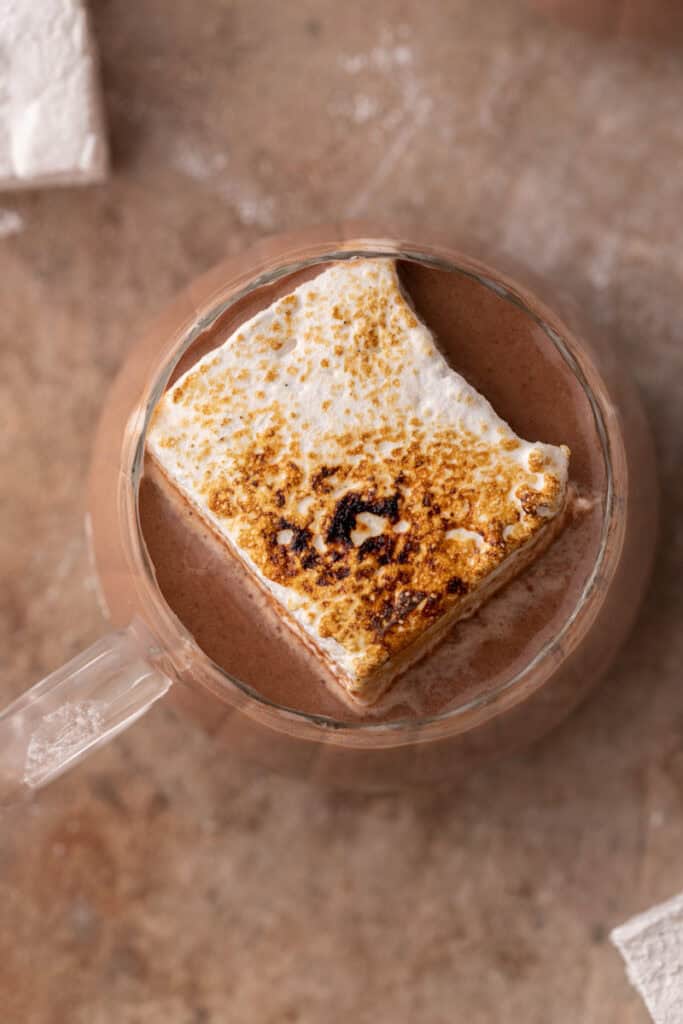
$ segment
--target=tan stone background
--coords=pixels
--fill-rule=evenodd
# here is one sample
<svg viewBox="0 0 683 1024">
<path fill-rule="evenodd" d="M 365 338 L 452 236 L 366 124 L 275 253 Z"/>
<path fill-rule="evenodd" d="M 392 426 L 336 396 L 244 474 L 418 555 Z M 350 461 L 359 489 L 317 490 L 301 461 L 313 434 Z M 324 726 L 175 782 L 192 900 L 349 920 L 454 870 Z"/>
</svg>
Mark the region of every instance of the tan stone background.
<svg viewBox="0 0 683 1024">
<path fill-rule="evenodd" d="M 682 495 L 683 60 L 680 54 L 595 41 L 541 20 L 509 0 L 288 0 L 94 0 L 92 14 L 101 54 L 115 171 L 107 187 L 0 196 L 0 206 L 20 214 L 22 230 L 0 241 L 1 697 L 6 700 L 94 639 L 103 629 L 88 572 L 82 526 L 84 483 L 93 428 L 108 385 L 142 322 L 191 277 L 266 232 L 356 214 L 408 220 L 453 236 L 474 232 L 570 289 L 631 364 L 644 393 L 659 448 L 665 500 L 662 547 L 653 588 L 635 634 L 597 696 L 553 736 L 523 755 L 480 770 L 452 795 L 361 797 L 322 792 L 235 763 L 164 707 L 21 810 L 2 815 L 0 842 L 0 1016 L 4 1024 L 274 1024 L 282 1022 L 469 1024 L 643 1024 L 647 1017 L 606 937 L 610 928 L 634 912 L 683 888 Z"/>
</svg>

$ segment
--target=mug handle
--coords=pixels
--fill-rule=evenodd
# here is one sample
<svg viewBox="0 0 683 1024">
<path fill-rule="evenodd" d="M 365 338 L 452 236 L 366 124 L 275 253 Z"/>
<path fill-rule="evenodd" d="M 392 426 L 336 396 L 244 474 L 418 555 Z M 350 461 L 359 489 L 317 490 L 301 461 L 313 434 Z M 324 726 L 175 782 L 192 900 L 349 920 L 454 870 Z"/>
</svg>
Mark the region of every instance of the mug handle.
<svg viewBox="0 0 683 1024">
<path fill-rule="evenodd" d="M 135 620 L 126 629 L 106 635 L 20 696 L 0 713 L 0 806 L 14 803 L 51 781 L 130 725 L 167 692 L 173 681 L 148 660 L 161 654 L 154 639 L 141 621 Z"/>
</svg>

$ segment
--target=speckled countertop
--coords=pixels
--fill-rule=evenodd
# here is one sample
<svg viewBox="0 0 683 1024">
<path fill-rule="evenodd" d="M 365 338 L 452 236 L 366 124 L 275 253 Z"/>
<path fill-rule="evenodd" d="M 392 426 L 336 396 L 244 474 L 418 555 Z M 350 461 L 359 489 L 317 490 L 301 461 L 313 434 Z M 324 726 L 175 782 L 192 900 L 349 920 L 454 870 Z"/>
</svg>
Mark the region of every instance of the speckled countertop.
<svg viewBox="0 0 683 1024">
<path fill-rule="evenodd" d="M 665 495 L 662 548 L 650 597 L 633 637 L 603 687 L 567 724 L 530 752 L 475 772 L 456 792 L 416 797 L 339 795 L 271 776 L 234 761 L 164 706 L 29 805 L 3 814 L 0 841 L 0 998 L 3 1024 L 229 1024 L 337 1021 L 439 1024 L 643 1024 L 647 1017 L 606 937 L 611 925 L 683 888 L 683 696 L 681 453 L 683 445 L 683 143 L 681 54 L 601 43 L 544 22 L 509 0 L 426 0 L 418 9 L 407 0 L 341 4 L 332 0 L 202 0 L 202 4 L 148 0 L 95 0 L 92 14 L 101 52 L 116 173 L 107 187 L 1 196 L 5 227 L 0 280 L 0 406 L 6 443 L 1 446 L 0 617 L 3 701 L 92 641 L 103 629 L 87 564 L 82 524 L 85 475 L 94 424 L 109 383 L 140 326 L 188 279 L 267 232 L 360 213 L 412 221 L 458 237 L 469 232 L 524 261 L 573 293 L 634 367 L 656 432 Z"/>
</svg>

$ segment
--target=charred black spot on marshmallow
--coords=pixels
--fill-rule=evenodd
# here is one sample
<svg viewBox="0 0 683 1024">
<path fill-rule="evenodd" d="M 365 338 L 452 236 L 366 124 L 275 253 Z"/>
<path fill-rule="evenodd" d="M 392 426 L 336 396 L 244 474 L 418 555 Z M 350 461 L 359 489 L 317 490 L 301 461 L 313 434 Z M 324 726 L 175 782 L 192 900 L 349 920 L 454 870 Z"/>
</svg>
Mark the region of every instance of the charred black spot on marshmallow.
<svg viewBox="0 0 683 1024">
<path fill-rule="evenodd" d="M 387 518 L 392 524 L 399 520 L 399 495 L 395 494 L 389 497 L 379 499 L 375 498 L 366 499 L 359 492 L 350 492 L 342 497 L 336 504 L 326 536 L 327 543 L 340 542 L 349 546 L 352 542 L 351 535 L 356 526 L 356 521 L 359 514 L 367 512 L 377 516 Z"/>
</svg>

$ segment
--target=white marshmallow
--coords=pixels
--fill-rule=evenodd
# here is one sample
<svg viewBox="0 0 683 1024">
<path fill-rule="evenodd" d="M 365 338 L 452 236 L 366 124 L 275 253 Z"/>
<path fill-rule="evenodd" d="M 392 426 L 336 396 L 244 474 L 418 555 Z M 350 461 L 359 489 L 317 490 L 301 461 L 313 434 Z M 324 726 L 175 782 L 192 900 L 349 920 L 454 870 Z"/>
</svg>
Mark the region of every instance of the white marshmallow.
<svg viewBox="0 0 683 1024">
<path fill-rule="evenodd" d="M 0 49 L 3 61 L 3 82 L 0 91 L 0 187 L 4 189 L 102 181 L 106 175 L 108 159 L 93 43 L 88 28 L 85 10 L 81 0 L 4 0 L 0 14 Z"/>
</svg>

